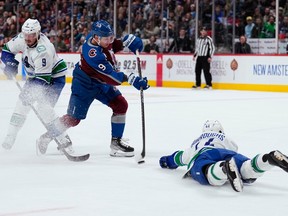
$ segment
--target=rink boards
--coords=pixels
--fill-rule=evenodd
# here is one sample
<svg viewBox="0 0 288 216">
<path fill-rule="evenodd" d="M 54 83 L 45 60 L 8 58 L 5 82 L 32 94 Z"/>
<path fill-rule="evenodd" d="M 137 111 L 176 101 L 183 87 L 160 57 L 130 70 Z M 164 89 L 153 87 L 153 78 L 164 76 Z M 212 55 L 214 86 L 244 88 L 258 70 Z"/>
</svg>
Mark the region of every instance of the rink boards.
<svg viewBox="0 0 288 216">
<path fill-rule="evenodd" d="M 214 55 L 212 59 L 211 68 L 214 89 L 247 90 L 284 92 L 288 92 L 288 70 L 287 55 Z M 155 55 L 145 54 L 141 54 L 141 67 L 143 75 L 147 77 L 151 86 L 164 87 L 170 87 L 191 88 L 195 80 L 195 65 L 196 61 L 193 61 L 193 55 L 189 54 L 182 55 L 168 54 L 159 54 Z M 137 72 L 136 56 L 132 54 L 125 54 L 116 54 L 118 69 L 126 73 Z M 72 72 L 76 64 L 80 58 L 80 54 L 76 53 L 70 54 L 59 53 L 60 58 L 61 57 L 67 62 L 68 70 L 67 82 L 71 82 L 72 78 Z M 21 78 L 20 73 L 24 77 L 26 72 L 19 66 L 19 78 Z M 205 80 L 202 73 L 202 86 L 205 86 Z M 5 80 L 5 77 L 1 71 L 0 74 L 0 78 Z M 21 54 L 17 55 L 17 59 L 21 61 Z"/>
</svg>

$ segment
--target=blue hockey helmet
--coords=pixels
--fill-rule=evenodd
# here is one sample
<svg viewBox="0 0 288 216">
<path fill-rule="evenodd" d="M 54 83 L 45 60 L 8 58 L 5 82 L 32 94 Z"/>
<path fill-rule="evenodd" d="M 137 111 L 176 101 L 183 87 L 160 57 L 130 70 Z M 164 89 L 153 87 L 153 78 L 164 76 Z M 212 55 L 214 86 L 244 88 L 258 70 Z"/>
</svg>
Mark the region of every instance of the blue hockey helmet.
<svg viewBox="0 0 288 216">
<path fill-rule="evenodd" d="M 110 25 L 107 21 L 103 20 L 101 20 L 93 22 L 91 29 L 91 31 L 92 35 L 96 35 L 100 37 L 109 37 L 114 35 L 114 33 Z"/>
</svg>

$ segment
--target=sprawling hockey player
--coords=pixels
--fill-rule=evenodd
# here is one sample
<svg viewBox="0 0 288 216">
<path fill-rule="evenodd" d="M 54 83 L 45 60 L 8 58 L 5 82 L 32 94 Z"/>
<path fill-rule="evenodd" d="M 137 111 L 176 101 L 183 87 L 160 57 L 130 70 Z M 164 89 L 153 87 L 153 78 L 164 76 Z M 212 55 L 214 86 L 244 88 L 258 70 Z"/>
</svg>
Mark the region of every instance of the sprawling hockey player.
<svg viewBox="0 0 288 216">
<path fill-rule="evenodd" d="M 29 106 L 37 102 L 37 110 L 42 119 L 47 123 L 52 121 L 57 117 L 53 109 L 65 84 L 65 75 L 67 71 L 67 67 L 65 62 L 57 56 L 54 46 L 45 35 L 41 33 L 41 27 L 38 20 L 29 18 L 24 23 L 22 27 L 22 32 L 20 33 L 4 45 L 1 57 L 2 62 L 5 64 L 4 72 L 9 79 L 10 79 L 17 75 L 19 62 L 15 59 L 15 55 L 20 52 L 22 52 L 22 57 L 23 65 L 27 75 L 27 79 L 23 87 L 11 118 L 7 135 L 2 145 L 4 149 L 11 149 L 16 139 L 17 134 L 22 127 L 26 119 L 27 115 L 32 108 Z M 70 139 L 67 134 L 63 134 L 57 138 L 63 144 L 62 148 L 64 147 L 69 152 L 73 151 Z"/>
<path fill-rule="evenodd" d="M 288 158 L 278 150 L 265 154 L 259 154 L 251 159 L 237 152 L 238 148 L 236 144 L 230 139 L 226 135 L 222 126 L 218 120 L 207 120 L 203 127 L 203 131 L 199 138 L 193 141 L 190 147 L 183 151 L 177 151 L 170 155 L 161 157 L 159 161 L 161 167 L 164 168 L 175 169 L 179 166 L 188 166 L 187 171 L 183 178 L 190 177 L 192 178 L 201 184 L 206 185 L 219 186 L 224 185 L 228 180 L 235 191 L 240 192 L 243 190 L 243 183 L 253 183 L 256 179 L 264 174 L 264 172 L 269 170 L 274 166 L 278 166 L 288 173 Z"/>
<path fill-rule="evenodd" d="M 122 136 L 124 131 L 126 115 L 128 104 L 126 100 L 121 93 L 116 87 L 126 81 L 137 89 L 141 89 L 145 90 L 149 87 L 147 77 L 141 78 L 133 73 L 128 76 L 118 70 L 114 53 L 122 50 L 124 45 L 129 48 L 132 52 L 136 53 L 136 50 L 141 51 L 144 47 L 141 39 L 131 34 L 124 37 L 122 41 L 114 38 L 114 33 L 109 23 L 103 20 L 100 20 L 93 23 L 91 32 L 87 37 L 83 45 L 80 62 L 76 64 L 75 68 L 73 72 L 72 91 L 70 98 L 67 114 L 61 117 L 52 123 L 49 131 L 41 136 L 38 141 L 40 148 L 46 147 L 53 137 L 57 136 L 65 131 L 69 128 L 78 125 L 81 120 L 85 119 L 89 108 L 92 102 L 96 99 L 112 109 L 113 113 L 111 119 L 112 136 L 110 146 L 111 150 L 110 155 L 117 157 L 130 157 L 134 156 L 134 148 L 130 146 L 123 140 Z"/>
</svg>

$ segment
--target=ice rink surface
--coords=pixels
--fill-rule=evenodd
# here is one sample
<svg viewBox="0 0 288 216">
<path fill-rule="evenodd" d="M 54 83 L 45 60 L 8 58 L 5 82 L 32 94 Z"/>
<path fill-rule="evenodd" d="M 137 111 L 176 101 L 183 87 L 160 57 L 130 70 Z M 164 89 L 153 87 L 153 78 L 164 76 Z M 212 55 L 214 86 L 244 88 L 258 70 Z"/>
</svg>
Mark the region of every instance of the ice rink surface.
<svg viewBox="0 0 288 216">
<path fill-rule="evenodd" d="M 202 186 L 191 179 L 181 179 L 186 170 L 183 166 L 175 170 L 164 170 L 159 167 L 158 162 L 160 157 L 188 147 L 192 141 L 200 135 L 203 123 L 208 119 L 218 119 L 222 124 L 226 133 L 238 144 L 240 153 L 250 157 L 276 149 L 288 154 L 288 93 L 282 93 L 217 90 L 197 90 L 152 87 L 145 92 L 146 136 L 147 151 L 144 164 L 138 165 L 134 158 L 113 158 L 109 156 L 111 110 L 105 106 L 96 101 L 91 106 L 87 118 L 76 127 L 67 130 L 74 144 L 75 154 L 91 153 L 90 159 L 85 162 L 71 162 L 57 152 L 55 143 L 51 143 L 45 156 L 36 155 L 35 141 L 45 130 L 33 112 L 30 113 L 24 126 L 18 135 L 16 143 L 10 151 L 5 150 L 0 146 L 0 216 L 143 216 L 167 216 L 226 215 L 241 216 L 245 215 L 278 216 L 286 215 L 288 211 L 288 174 L 278 168 L 274 168 L 251 185 L 245 185 L 243 193 L 235 193 L 228 184 L 222 187 Z M 130 144 L 135 147 L 136 154 L 140 153 L 142 146 L 140 99 L 139 92 L 130 86 L 119 87 L 129 104 L 126 128 L 124 136 L 130 139 Z M 0 81 L 0 144 L 4 139 L 19 92 L 13 81 Z M 59 115 L 65 114 L 70 94 L 70 84 L 67 84 L 55 108 Z"/>
</svg>

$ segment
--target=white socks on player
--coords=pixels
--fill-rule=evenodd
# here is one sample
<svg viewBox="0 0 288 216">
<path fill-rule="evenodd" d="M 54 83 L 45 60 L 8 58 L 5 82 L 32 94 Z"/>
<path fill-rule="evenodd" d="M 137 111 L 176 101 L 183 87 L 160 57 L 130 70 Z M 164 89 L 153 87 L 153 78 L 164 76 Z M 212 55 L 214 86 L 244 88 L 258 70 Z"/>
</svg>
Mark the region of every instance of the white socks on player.
<svg viewBox="0 0 288 216">
<path fill-rule="evenodd" d="M 248 179 L 257 178 L 263 175 L 265 171 L 266 171 L 270 170 L 273 166 L 268 163 L 268 161 L 264 162 L 263 159 L 263 154 L 258 154 L 260 155 L 257 155 L 253 158 L 250 160 L 245 161 L 242 165 L 240 171 L 241 174 L 243 179 Z"/>
<path fill-rule="evenodd" d="M 211 165 L 208 169 L 208 171 L 206 175 L 207 179 L 210 184 L 211 185 L 215 186 L 219 186 L 223 185 L 227 181 L 227 177 L 226 173 L 224 173 L 223 169 L 223 165 L 224 161 L 220 161 L 216 163 Z"/>
</svg>

